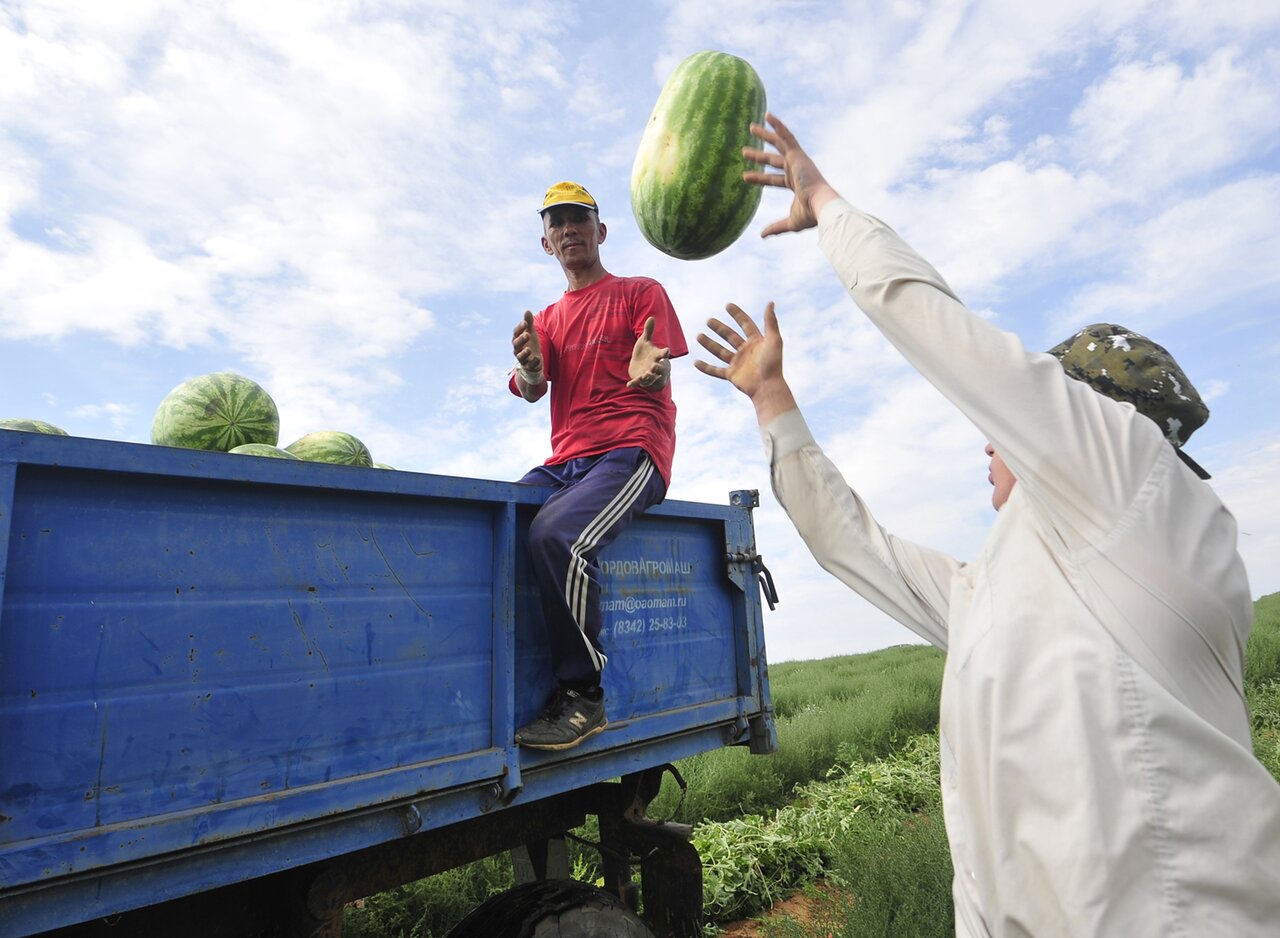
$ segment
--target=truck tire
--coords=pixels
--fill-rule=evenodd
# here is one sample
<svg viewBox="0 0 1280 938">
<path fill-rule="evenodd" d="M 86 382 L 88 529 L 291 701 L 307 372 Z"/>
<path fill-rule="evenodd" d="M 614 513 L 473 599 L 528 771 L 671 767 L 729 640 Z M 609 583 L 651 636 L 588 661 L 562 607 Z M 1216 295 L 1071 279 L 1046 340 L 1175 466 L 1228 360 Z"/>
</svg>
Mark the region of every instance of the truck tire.
<svg viewBox="0 0 1280 938">
<path fill-rule="evenodd" d="M 447 938 L 601 938 L 655 938 L 648 926 L 617 896 L 589 884 L 572 880 L 542 880 L 523 884 L 492 897 L 476 908 L 449 932 Z"/>
</svg>

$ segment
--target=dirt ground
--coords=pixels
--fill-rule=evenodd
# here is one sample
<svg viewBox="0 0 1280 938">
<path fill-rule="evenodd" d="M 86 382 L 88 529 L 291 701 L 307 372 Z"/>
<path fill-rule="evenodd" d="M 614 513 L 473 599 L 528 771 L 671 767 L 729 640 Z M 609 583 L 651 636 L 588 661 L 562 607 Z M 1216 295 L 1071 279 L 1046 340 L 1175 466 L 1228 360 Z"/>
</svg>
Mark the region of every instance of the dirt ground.
<svg viewBox="0 0 1280 938">
<path fill-rule="evenodd" d="M 736 921 L 721 925 L 721 938 L 760 938 L 765 934 L 762 920 L 775 921 L 789 918 L 802 926 L 811 924 L 813 917 L 813 909 L 819 900 L 803 892 L 798 892 L 785 900 L 772 906 L 769 911 L 754 919 Z M 819 892 L 828 892 L 828 887 L 818 886 Z"/>
</svg>

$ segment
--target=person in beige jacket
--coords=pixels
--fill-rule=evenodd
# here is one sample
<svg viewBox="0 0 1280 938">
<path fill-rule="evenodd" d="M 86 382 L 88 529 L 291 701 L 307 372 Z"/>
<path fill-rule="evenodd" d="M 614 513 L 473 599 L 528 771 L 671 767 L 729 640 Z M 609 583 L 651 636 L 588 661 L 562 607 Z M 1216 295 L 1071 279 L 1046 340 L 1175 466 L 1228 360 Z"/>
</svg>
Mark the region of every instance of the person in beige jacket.
<svg viewBox="0 0 1280 938">
<path fill-rule="evenodd" d="M 765 227 L 764 236 L 818 227 L 820 245 L 859 308 L 900 352 L 986 435 L 997 518 L 979 555 L 967 564 L 882 530 L 815 441 L 782 374 L 782 340 L 772 303 L 764 310 L 763 327 L 731 303 L 732 326 L 713 318 L 697 341 L 722 364 L 694 363 L 701 372 L 731 381 L 755 406 L 778 499 L 821 566 L 946 654 L 940 716 L 942 794 L 953 867 L 957 936 L 1184 938 L 1280 936 L 1280 787 L 1254 757 L 1241 677 L 1253 608 L 1233 518 L 1180 447 L 1208 413 L 1166 349 L 1119 326 L 1092 326 L 1048 353 L 1029 352 L 1019 339 L 966 310 L 937 272 L 882 222 L 855 209 L 835 192 L 780 119 L 751 129 L 776 150 L 743 150 L 767 169 L 743 174 L 747 182 L 793 190 L 790 216 Z"/>
</svg>

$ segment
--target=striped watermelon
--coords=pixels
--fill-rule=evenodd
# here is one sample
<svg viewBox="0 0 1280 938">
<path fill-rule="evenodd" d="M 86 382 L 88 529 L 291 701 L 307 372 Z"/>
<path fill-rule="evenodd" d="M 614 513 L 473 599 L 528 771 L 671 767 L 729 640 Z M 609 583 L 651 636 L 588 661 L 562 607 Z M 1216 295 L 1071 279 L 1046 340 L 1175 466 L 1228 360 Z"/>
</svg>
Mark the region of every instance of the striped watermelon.
<svg viewBox="0 0 1280 938">
<path fill-rule="evenodd" d="M 279 436 L 279 414 L 273 399 L 261 386 L 251 379 L 232 372 L 218 372 L 192 378 L 179 384 L 162 400 L 153 419 L 151 438 L 153 444 L 224 452 L 244 443 L 277 444 Z"/>
<path fill-rule="evenodd" d="M 678 259 L 693 260 L 710 257 L 724 250 L 740 236 L 750 222 L 760 202 L 761 188 L 742 181 L 743 171 L 761 168 L 741 155 L 743 146 L 761 147 L 762 142 L 748 131 L 750 122 L 763 123 L 767 97 L 759 76 L 747 61 L 723 52 L 703 51 L 689 56 L 674 70 L 661 91 L 643 135 L 633 165 L 630 188 L 633 213 L 644 237 L 656 248 Z"/>
<path fill-rule="evenodd" d="M 65 430 L 43 421 L 19 418 L 0 419 L 0 429 L 4 429 L 48 434 L 53 435 L 68 435 Z"/>
<path fill-rule="evenodd" d="M 370 452 L 363 442 L 351 434 L 341 431 L 316 431 L 307 434 L 285 447 L 285 450 L 303 460 L 364 467 L 373 467 L 373 462 Z"/>
<path fill-rule="evenodd" d="M 234 454 L 252 455 L 293 460 L 298 460 L 298 457 L 284 449 L 265 443 L 246 443 L 234 447 L 227 452 Z"/>
</svg>

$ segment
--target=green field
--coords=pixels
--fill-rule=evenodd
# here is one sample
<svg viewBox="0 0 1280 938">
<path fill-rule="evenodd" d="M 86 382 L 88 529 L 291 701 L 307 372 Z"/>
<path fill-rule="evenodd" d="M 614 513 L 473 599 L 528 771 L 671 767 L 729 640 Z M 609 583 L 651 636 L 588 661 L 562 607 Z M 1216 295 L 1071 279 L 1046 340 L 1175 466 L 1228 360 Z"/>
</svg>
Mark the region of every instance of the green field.
<svg viewBox="0 0 1280 938">
<path fill-rule="evenodd" d="M 769 668 L 781 748 L 770 757 L 753 756 L 741 749 L 718 750 L 683 761 L 678 767 L 689 786 L 683 801 L 675 784 L 666 782 L 649 815 L 691 823 L 704 867 L 704 900 L 710 937 L 720 931 L 716 924 L 755 915 L 797 890 L 810 888 L 812 920 L 807 927 L 785 920 L 770 922 L 764 933 L 779 938 L 912 935 L 922 938 L 955 934 L 950 894 L 951 867 L 938 792 L 937 712 L 942 670 L 942 653 L 924 646 L 902 646 L 868 654 L 774 665 Z M 356 938 L 441 938 L 471 907 L 512 884 L 510 865 L 504 858 L 493 858 L 370 898 L 346 914 L 344 934 Z M 1246 693 L 1252 717 L 1255 751 L 1260 761 L 1280 780 L 1280 593 L 1260 598 L 1246 657 Z M 594 880 L 600 875 L 595 851 L 574 845 L 575 878 Z M 576 832 L 584 841 L 595 839 L 590 828 Z"/>
</svg>

